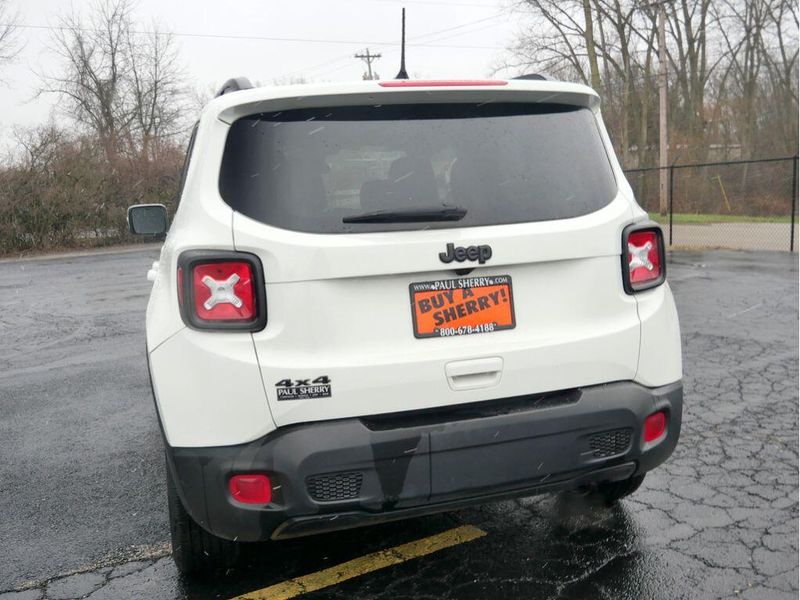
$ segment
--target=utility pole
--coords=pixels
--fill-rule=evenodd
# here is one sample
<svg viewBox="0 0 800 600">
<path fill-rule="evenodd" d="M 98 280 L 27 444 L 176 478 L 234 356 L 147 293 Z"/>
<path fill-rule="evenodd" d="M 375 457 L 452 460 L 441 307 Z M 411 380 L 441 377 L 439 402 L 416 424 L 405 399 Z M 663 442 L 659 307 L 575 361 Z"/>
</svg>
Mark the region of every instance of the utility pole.
<svg viewBox="0 0 800 600">
<path fill-rule="evenodd" d="M 662 0 L 659 4 L 658 26 L 659 30 L 659 111 L 659 170 L 660 180 L 659 209 L 662 216 L 667 214 L 669 192 L 668 161 L 667 116 L 667 86 L 668 82 L 667 75 L 666 36 L 666 17 L 665 0 Z"/>
<path fill-rule="evenodd" d="M 378 79 L 378 75 L 376 72 L 373 77 L 372 62 L 382 57 L 381 53 L 375 54 L 370 54 L 369 48 L 367 48 L 365 53 L 355 54 L 355 58 L 363 60 L 367 65 L 367 72 L 365 75 L 364 79 L 369 80 L 374 80 Z"/>
<path fill-rule="evenodd" d="M 583 6 L 585 22 L 585 31 L 584 35 L 587 49 L 587 55 L 589 60 L 590 70 L 590 75 L 591 87 L 600 93 L 600 80 L 596 49 L 595 50 L 592 16 L 590 0 L 583 0 Z"/>
</svg>

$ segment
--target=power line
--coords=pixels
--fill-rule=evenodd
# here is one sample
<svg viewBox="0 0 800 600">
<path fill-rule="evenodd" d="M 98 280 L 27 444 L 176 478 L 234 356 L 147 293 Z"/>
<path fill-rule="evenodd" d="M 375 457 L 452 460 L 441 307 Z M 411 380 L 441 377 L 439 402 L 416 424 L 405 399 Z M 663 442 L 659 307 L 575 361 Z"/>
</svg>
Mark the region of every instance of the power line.
<svg viewBox="0 0 800 600">
<path fill-rule="evenodd" d="M 429 37 L 463 28 L 480 23 L 497 19 L 504 15 L 501 12 L 490 16 L 470 21 L 457 25 L 410 37 L 409 40 L 418 40 Z"/>
<path fill-rule="evenodd" d="M 467 34 L 471 34 L 498 25 L 497 23 L 490 23 L 490 24 L 475 28 L 465 32 L 459 32 L 448 35 L 435 37 L 435 41 L 442 41 Z M 348 65 L 343 65 L 329 69 L 328 69 L 316 75 L 316 77 L 321 77 L 338 71 Z M 391 48 L 386 54 L 386 58 L 397 56 L 398 50 L 397 48 Z M 418 46 L 418 44 L 411 43 L 407 43 L 407 47 L 411 47 Z"/>
<path fill-rule="evenodd" d="M 260 36 L 234 35 L 199 33 L 155 31 L 150 31 L 138 30 L 130 33 L 141 35 L 172 35 L 176 37 L 220 39 L 255 41 L 263 41 L 297 43 L 310 43 L 333 44 L 360 45 L 399 46 L 401 42 L 390 42 L 371 40 L 353 40 L 310 38 Z M 100 32 L 99 30 L 88 28 L 76 28 L 61 26 L 55 26 L 16 24 L 15 27 L 23 29 L 32 29 L 58 31 L 65 31 Z M 421 47 L 438 48 L 471 49 L 480 49 L 499 50 L 504 48 L 497 46 L 462 45 L 440 45 L 425 43 L 414 43 L 413 45 Z M 11 25 L 0 23 L 0 27 L 8 27 Z"/>
<path fill-rule="evenodd" d="M 480 31 L 501 25 L 503 23 L 489 23 L 480 27 L 474 28 L 467 31 L 462 31 L 443 36 L 436 36 L 436 38 L 430 41 L 440 42 L 465 35 L 470 35 Z M 497 18 L 504 15 L 496 15 Z M 411 46 L 417 45 L 412 42 Z M 473 25 L 478 22 L 475 22 L 470 24 Z M 440 33 L 448 30 L 442 30 Z M 466 23 L 465 25 L 461 27 L 466 27 Z M 456 29 L 455 27 L 450 29 Z"/>
<path fill-rule="evenodd" d="M 437 41 L 441 41 L 483 29 L 483 27 L 467 32 L 457 33 L 452 35 L 441 37 L 441 34 L 446 33 L 488 21 L 495 20 L 503 16 L 503 12 L 491 16 L 470 21 L 457 25 L 410 37 L 411 42 L 407 42 L 407 46 L 420 46 L 413 40 L 422 40 L 428 38 L 427 42 Z M 311 66 L 297 69 L 279 76 L 279 78 L 300 74 L 306 75 L 323 67 L 350 60 L 351 55 L 348 53 Z M 346 65 L 341 65 L 336 67 L 327 69 L 317 75 L 318 76 L 326 75 L 343 69 Z M 391 45 L 399 46 L 399 42 Z M 436 45 L 435 47 L 449 47 Z"/>
</svg>

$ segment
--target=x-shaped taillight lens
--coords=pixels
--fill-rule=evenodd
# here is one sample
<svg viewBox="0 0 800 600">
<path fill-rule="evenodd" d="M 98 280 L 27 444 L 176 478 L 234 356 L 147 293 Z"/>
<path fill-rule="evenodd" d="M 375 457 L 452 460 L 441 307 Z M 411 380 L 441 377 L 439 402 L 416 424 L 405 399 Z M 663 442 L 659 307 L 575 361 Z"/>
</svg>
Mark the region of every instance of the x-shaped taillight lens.
<svg viewBox="0 0 800 600">
<path fill-rule="evenodd" d="M 627 272 L 625 277 L 627 291 L 632 292 L 638 291 L 659 285 L 665 280 L 663 245 L 660 228 L 655 227 L 629 231 L 624 242 Z"/>
<path fill-rule="evenodd" d="M 194 295 L 193 309 L 197 318 L 206 321 L 248 322 L 254 319 L 256 315 L 255 293 L 252 268 L 249 262 L 216 262 L 194 265 L 191 273 Z"/>
</svg>

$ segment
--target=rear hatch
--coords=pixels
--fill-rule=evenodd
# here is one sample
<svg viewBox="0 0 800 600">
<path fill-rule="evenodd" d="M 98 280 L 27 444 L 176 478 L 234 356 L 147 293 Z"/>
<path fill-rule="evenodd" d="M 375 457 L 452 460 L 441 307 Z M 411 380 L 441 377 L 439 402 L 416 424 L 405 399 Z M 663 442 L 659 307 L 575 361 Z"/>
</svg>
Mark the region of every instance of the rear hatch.
<svg viewBox="0 0 800 600">
<path fill-rule="evenodd" d="M 393 95 L 354 95 L 326 105 L 325 97 L 305 99 L 306 108 L 283 108 L 236 116 L 228 132 L 220 175 L 220 195 L 234 210 L 233 224 L 235 249 L 258 254 L 264 266 L 268 318 L 266 328 L 253 337 L 273 418 L 277 425 L 423 409 L 559 390 L 633 378 L 638 363 L 639 327 L 635 301 L 622 290 L 620 231 L 631 219 L 630 203 L 619 192 L 592 96 L 570 104 L 544 102 L 541 94 L 515 95 L 508 103 L 495 90 L 485 101 L 462 101 L 457 94 Z"/>
</svg>

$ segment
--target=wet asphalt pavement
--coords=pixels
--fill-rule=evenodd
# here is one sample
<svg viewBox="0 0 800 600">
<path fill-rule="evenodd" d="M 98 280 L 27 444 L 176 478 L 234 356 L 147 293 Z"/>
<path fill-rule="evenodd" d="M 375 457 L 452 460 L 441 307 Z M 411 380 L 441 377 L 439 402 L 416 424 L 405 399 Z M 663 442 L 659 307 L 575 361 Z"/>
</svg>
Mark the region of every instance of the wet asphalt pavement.
<svg viewBox="0 0 800 600">
<path fill-rule="evenodd" d="M 0 545 L 0 600 L 92 598 L 228 598 L 468 523 L 487 532 L 481 538 L 307 594 L 303 598 L 481 599 L 486 598 L 798 598 L 798 281 L 796 254 L 727 252 L 674 253 L 668 275 L 677 300 L 684 344 L 685 402 L 681 441 L 669 462 L 649 474 L 638 492 L 615 508 L 587 507 L 574 498 L 546 496 L 498 503 L 400 523 L 248 548 L 240 567 L 202 583 L 185 582 L 177 575 L 169 554 L 161 442 L 146 374 L 143 317 L 149 289 L 144 273 L 158 252 L 152 248 L 121 254 L 0 262 Z"/>
</svg>

